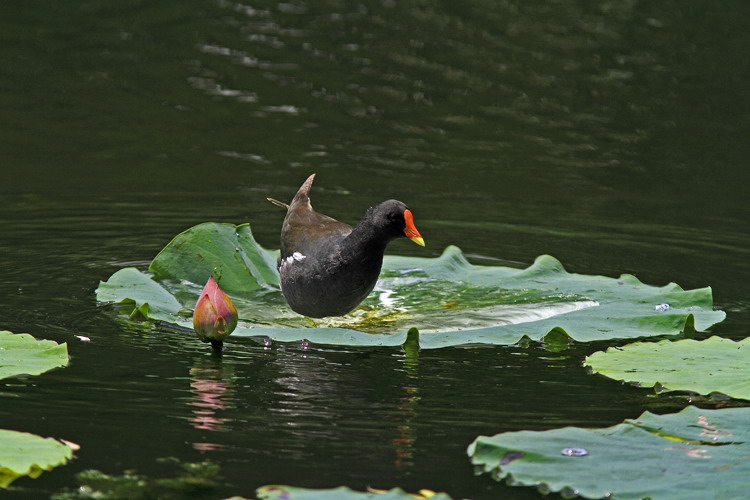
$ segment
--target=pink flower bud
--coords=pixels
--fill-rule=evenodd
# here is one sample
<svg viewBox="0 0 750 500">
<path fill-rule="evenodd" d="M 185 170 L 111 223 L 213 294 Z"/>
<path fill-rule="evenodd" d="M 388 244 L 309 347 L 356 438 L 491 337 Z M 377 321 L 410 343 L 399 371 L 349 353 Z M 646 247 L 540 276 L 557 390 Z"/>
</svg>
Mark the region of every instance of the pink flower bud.
<svg viewBox="0 0 750 500">
<path fill-rule="evenodd" d="M 214 278 L 210 276 L 196 304 L 193 319 L 194 328 L 199 339 L 204 342 L 221 342 L 236 328 L 238 317 L 237 311 L 229 296 L 220 289 Z"/>
</svg>

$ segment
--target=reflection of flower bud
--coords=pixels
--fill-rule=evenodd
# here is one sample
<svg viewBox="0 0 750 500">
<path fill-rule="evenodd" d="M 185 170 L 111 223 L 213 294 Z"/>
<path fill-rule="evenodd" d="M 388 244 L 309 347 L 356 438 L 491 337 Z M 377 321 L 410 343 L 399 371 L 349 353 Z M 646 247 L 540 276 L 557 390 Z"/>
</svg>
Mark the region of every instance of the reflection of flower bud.
<svg viewBox="0 0 750 500">
<path fill-rule="evenodd" d="M 213 277 L 209 277 L 208 281 L 203 290 L 196 304 L 193 319 L 193 325 L 199 339 L 204 342 L 221 342 L 235 329 L 238 319 L 238 313 L 230 298 L 220 289 Z"/>
</svg>

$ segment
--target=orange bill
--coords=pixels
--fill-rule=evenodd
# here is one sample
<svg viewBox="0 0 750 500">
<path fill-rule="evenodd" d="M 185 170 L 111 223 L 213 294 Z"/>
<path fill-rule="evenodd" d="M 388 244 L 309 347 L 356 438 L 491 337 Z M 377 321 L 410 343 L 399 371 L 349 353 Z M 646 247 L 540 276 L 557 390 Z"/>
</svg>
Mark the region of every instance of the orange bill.
<svg viewBox="0 0 750 500">
<path fill-rule="evenodd" d="M 404 217 L 406 224 L 406 226 L 404 230 L 404 234 L 410 239 L 417 244 L 424 247 L 425 243 L 419 232 L 416 228 L 414 224 L 413 215 L 411 211 L 408 209 L 404 211 Z"/>
</svg>

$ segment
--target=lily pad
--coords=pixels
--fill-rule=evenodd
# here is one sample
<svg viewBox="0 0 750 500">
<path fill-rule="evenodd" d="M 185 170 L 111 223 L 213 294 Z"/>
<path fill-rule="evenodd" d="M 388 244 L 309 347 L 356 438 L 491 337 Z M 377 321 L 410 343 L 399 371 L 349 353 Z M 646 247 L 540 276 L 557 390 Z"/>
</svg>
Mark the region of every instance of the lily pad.
<svg viewBox="0 0 750 500">
<path fill-rule="evenodd" d="M 51 438 L 44 438 L 32 434 L 8 430 L 0 429 L 0 487 L 5 488 L 18 478 L 23 476 L 38 477 L 43 471 L 48 471 L 57 466 L 66 464 L 72 457 L 72 450 L 70 446 Z"/>
<path fill-rule="evenodd" d="M 177 313 L 182 309 L 182 305 L 174 296 L 158 283 L 145 274 L 135 268 L 129 267 L 120 270 L 111 276 L 107 282 L 100 282 L 99 286 L 96 291 L 97 300 L 104 302 L 110 302 L 123 305 L 132 305 L 132 311 L 130 316 L 134 317 L 138 314 L 145 318 L 173 322 L 178 320 Z"/>
<path fill-rule="evenodd" d="M 667 391 L 690 391 L 705 395 L 717 392 L 731 397 L 750 400 L 750 338 L 738 342 L 714 336 L 702 341 L 690 340 L 633 343 L 617 349 L 610 348 L 603 352 L 597 352 L 586 358 L 585 365 L 590 366 L 592 370 L 613 379 L 636 383 L 643 387 L 651 387 L 658 386 Z"/>
<path fill-rule="evenodd" d="M 269 485 L 260 487 L 256 491 L 259 500 L 416 500 L 420 499 L 443 500 L 451 500 L 451 497 L 444 493 L 437 493 L 430 490 L 422 490 L 418 493 L 408 493 L 398 487 L 387 491 L 373 490 L 366 492 L 359 492 L 346 487 L 341 487 L 330 489 L 309 489 L 286 486 Z"/>
<path fill-rule="evenodd" d="M 67 344 L 59 344 L 53 341 L 45 340 L 37 340 L 29 334 L 17 334 L 7 331 L 0 331 L 0 379 L 20 375 L 37 375 L 54 368 L 67 365 L 68 359 Z"/>
<path fill-rule="evenodd" d="M 262 336 L 281 341 L 306 339 L 316 343 L 343 345 L 399 345 L 411 328 L 419 329 L 421 348 L 434 348 L 465 344 L 513 344 L 523 339 L 540 340 L 563 337 L 582 342 L 620 338 L 679 335 L 694 328 L 701 331 L 725 319 L 723 311 L 713 311 L 711 288 L 686 291 L 674 283 L 661 287 L 648 286 L 629 274 L 614 278 L 567 273 L 559 261 L 548 255 L 539 256 L 532 266 L 525 269 L 472 265 L 457 247 L 450 246 L 437 258 L 386 256 L 377 288 L 360 308 L 345 317 L 310 320 L 294 313 L 287 307 L 276 285 L 279 281 L 273 263 L 275 254 L 258 246 L 246 225 L 206 223 L 187 230 L 174 239 L 157 257 L 149 268 L 162 289 L 171 294 L 186 311 L 193 307 L 202 286 L 212 272 L 221 287 L 231 295 L 241 319 L 234 336 Z M 149 305 L 146 316 L 189 326 L 188 314 L 180 319 L 176 303 L 163 307 L 144 293 L 156 289 L 146 286 L 137 269 L 127 268 L 117 272 L 97 290 L 97 299 L 103 301 Z"/>
<path fill-rule="evenodd" d="M 278 287 L 279 281 L 276 266 L 276 254 L 262 248 L 255 240 L 248 224 L 236 226 L 229 224 L 205 223 L 193 227 L 178 235 L 155 257 L 149 267 L 157 280 L 171 279 L 176 280 L 185 280 L 199 284 L 204 284 L 212 274 L 226 293 L 246 293 L 265 287 Z"/>
<path fill-rule="evenodd" d="M 750 473 L 750 428 L 747 424 L 750 414 L 750 408 L 705 410 L 690 406 L 676 414 L 660 415 L 645 412 L 638 418 L 605 429 L 587 429 L 570 427 L 540 432 L 525 431 L 504 433 L 491 437 L 480 436 L 468 447 L 468 454 L 475 465 L 499 480 L 506 479 L 513 485 L 534 486 L 543 491 L 561 492 L 565 495 L 596 498 L 680 500 L 714 498 L 744 498 L 747 494 L 747 478 Z"/>
</svg>

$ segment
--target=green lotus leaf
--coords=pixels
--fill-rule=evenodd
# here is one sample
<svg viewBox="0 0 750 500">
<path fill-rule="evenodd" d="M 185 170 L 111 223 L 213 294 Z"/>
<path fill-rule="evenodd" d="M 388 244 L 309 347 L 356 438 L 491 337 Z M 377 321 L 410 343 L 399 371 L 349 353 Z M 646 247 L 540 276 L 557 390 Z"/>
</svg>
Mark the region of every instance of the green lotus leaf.
<svg viewBox="0 0 750 500">
<path fill-rule="evenodd" d="M 319 344 L 350 346 L 367 346 L 371 347 L 384 346 L 401 346 L 406 340 L 407 332 L 402 332 L 386 335 L 379 335 L 350 329 L 329 327 L 311 328 L 271 328 L 251 326 L 239 326 L 232 335 L 239 337 L 267 337 L 280 342 L 308 341 Z M 188 323 L 179 323 L 187 327 Z"/>
<path fill-rule="evenodd" d="M 29 334 L 17 334 L 7 331 L 0 331 L 0 379 L 20 375 L 37 375 L 54 368 L 67 365 L 68 359 L 67 344 L 61 344 L 48 340 L 37 340 Z"/>
<path fill-rule="evenodd" d="M 613 379 L 637 383 L 644 388 L 657 386 L 668 391 L 690 391 L 705 395 L 717 392 L 731 397 L 750 400 L 750 338 L 738 342 L 714 336 L 702 341 L 690 340 L 633 343 L 617 349 L 610 348 L 603 352 L 597 352 L 586 358 L 585 365 L 590 366 L 592 370 Z"/>
<path fill-rule="evenodd" d="M 99 286 L 96 291 L 96 298 L 100 301 L 132 306 L 131 318 L 139 314 L 145 318 L 173 322 L 177 321 L 177 314 L 182 308 L 180 302 L 167 290 L 147 275 L 132 267 L 117 270 L 106 282 L 100 282 Z"/>
<path fill-rule="evenodd" d="M 259 500 L 412 500 L 428 498 L 432 500 L 451 500 L 451 497 L 444 493 L 436 493 L 425 489 L 419 494 L 410 494 L 399 488 L 395 488 L 388 491 L 378 491 L 358 492 L 346 487 L 341 487 L 330 489 L 307 489 L 288 486 L 269 485 L 260 487 L 256 491 Z"/>
<path fill-rule="evenodd" d="M 534 486 L 543 491 L 560 492 L 564 495 L 596 498 L 680 500 L 714 498 L 744 498 L 747 494 L 747 478 L 750 473 L 750 427 L 746 424 L 750 418 L 750 408 L 705 410 L 690 406 L 676 414 L 658 415 L 645 412 L 637 420 L 629 420 L 609 428 L 591 429 L 568 427 L 542 432 L 523 431 L 502 433 L 492 437 L 479 436 L 468 448 L 468 454 L 475 465 L 499 480 L 506 479 L 513 485 Z"/>
<path fill-rule="evenodd" d="M 157 280 L 171 279 L 176 280 L 186 280 L 203 286 L 212 274 L 226 293 L 247 293 L 263 287 L 278 287 L 278 274 L 276 270 L 276 255 L 262 248 L 255 240 L 248 224 L 236 226 L 231 224 L 204 223 L 193 227 L 178 235 L 155 257 L 149 267 Z"/>
<path fill-rule="evenodd" d="M 0 488 L 7 488 L 14 480 L 25 475 L 36 479 L 43 471 L 48 471 L 57 466 L 66 464 L 72 456 L 72 451 L 71 447 L 51 438 L 43 438 L 37 435 L 9 430 L 0 429 Z"/>
<path fill-rule="evenodd" d="M 523 339 L 588 341 L 656 336 L 675 336 L 695 329 L 702 331 L 724 319 L 725 313 L 713 310 L 711 288 L 686 291 L 675 284 L 658 287 L 645 285 L 629 274 L 614 278 L 567 273 L 559 261 L 547 255 L 538 257 L 533 265 L 525 269 L 470 264 L 458 248 L 450 245 L 438 258 L 386 256 L 380 278 L 374 291 L 360 308 L 346 316 L 311 320 L 290 311 L 277 287 L 278 279 L 273 263 L 275 254 L 259 247 L 252 237 L 248 225 L 205 223 L 190 229 L 175 238 L 157 257 L 149 268 L 161 287 L 174 297 L 186 311 L 192 309 L 203 285 L 212 271 L 221 288 L 231 295 L 241 320 L 234 336 L 262 336 L 281 341 L 306 339 L 317 343 L 341 345 L 400 345 L 409 329 L 418 328 L 421 348 L 434 348 L 465 344 L 513 344 Z M 189 316 L 175 321 L 176 303 L 167 310 L 141 293 L 151 289 L 131 270 L 127 276 L 118 276 L 122 269 L 103 285 L 108 285 L 107 294 L 97 293 L 98 300 L 150 305 L 146 316 L 190 326 Z M 129 287 L 128 279 L 140 285 Z"/>
</svg>

